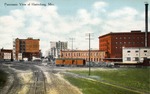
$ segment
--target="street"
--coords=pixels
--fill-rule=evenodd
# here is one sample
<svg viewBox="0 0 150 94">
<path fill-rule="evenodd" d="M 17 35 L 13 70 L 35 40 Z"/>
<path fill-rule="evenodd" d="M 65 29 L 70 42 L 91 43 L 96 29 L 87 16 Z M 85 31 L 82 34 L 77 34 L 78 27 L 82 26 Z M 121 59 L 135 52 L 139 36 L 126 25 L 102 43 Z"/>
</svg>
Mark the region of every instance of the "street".
<svg viewBox="0 0 150 94">
<path fill-rule="evenodd" d="M 10 63 L 6 64 L 4 63 L 0 65 L 2 69 L 8 73 L 9 75 L 8 80 L 5 87 L 1 90 L 0 94 L 82 94 L 80 90 L 74 86 L 69 83 L 69 82 L 64 79 L 62 74 L 60 73 L 64 71 L 66 71 L 62 68 L 61 70 L 61 67 L 57 67 L 49 65 L 42 65 L 44 64 L 33 62 L 35 63 Z"/>
</svg>

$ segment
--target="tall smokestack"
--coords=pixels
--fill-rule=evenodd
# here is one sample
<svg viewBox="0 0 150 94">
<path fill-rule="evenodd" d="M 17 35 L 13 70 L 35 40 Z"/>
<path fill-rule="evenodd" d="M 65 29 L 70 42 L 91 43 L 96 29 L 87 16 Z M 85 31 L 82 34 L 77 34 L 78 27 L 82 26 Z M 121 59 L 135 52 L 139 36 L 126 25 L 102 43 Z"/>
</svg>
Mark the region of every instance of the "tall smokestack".
<svg viewBox="0 0 150 94">
<path fill-rule="evenodd" d="M 148 3 L 145 3 L 145 47 L 148 47 Z"/>
</svg>

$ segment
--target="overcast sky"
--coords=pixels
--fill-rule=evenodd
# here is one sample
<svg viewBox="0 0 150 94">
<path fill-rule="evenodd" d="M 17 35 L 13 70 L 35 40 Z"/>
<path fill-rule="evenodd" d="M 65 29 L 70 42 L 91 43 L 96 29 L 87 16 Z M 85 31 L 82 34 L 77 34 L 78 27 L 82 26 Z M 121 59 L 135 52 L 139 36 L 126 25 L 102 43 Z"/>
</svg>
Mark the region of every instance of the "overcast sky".
<svg viewBox="0 0 150 94">
<path fill-rule="evenodd" d="M 144 31 L 145 19 L 144 20 L 145 14 L 145 2 L 150 3 L 150 0 L 0 0 L 0 48 L 12 49 L 12 40 L 15 38 L 21 38 L 26 39 L 24 38 L 32 37 L 35 39 L 40 39 L 40 49 L 44 52 L 50 48 L 50 41 L 68 41 L 69 48 L 71 48 L 71 42 L 68 38 L 75 38 L 74 43 L 74 48 L 79 49 L 88 49 L 88 41 L 86 33 L 93 33 L 91 43 L 91 48 L 95 49 L 99 49 L 99 42 L 98 37 L 104 34 L 111 32 L 129 32 L 132 30 L 140 30 Z M 150 5 L 149 7 L 149 20 L 150 18 Z M 20 3 L 26 4 L 25 6 L 21 6 Z M 33 4 L 41 4 L 43 5 L 32 5 Z M 49 6 L 48 3 L 54 4 Z M 150 26 L 150 19 L 149 21 L 149 28 Z"/>
</svg>

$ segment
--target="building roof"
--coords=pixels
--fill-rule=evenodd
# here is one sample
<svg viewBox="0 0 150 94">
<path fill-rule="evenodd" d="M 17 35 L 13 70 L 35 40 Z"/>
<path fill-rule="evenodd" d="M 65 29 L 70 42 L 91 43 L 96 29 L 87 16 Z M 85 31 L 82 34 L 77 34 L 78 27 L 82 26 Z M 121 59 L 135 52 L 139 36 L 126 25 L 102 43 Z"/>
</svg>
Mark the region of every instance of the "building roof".
<svg viewBox="0 0 150 94">
<path fill-rule="evenodd" d="M 89 50 L 62 50 L 62 52 L 88 52 Z M 92 52 L 104 52 L 106 51 L 98 50 L 90 50 Z"/>
<path fill-rule="evenodd" d="M 84 60 L 86 59 L 80 58 L 56 58 L 56 60 Z"/>
<path fill-rule="evenodd" d="M 136 48 L 140 49 L 138 48 L 142 49 L 140 48 L 146 49 L 150 49 L 150 47 L 123 47 L 123 49 L 138 49 Z"/>
<path fill-rule="evenodd" d="M 132 34 L 130 33 L 134 34 L 136 33 L 136 34 L 140 33 L 139 34 L 143 33 L 144 34 L 146 32 L 141 32 L 141 30 L 133 30 L 130 32 L 111 32 L 104 35 L 99 36 L 98 38 L 104 37 L 109 35 L 113 35 L 120 34 L 118 35 L 123 34 Z M 149 31 L 148 33 L 150 33 Z"/>
<path fill-rule="evenodd" d="M 28 39 L 22 39 L 16 38 L 16 40 L 41 40 L 39 39 L 34 39 L 31 37 L 26 38 Z"/>
<path fill-rule="evenodd" d="M 2 49 L 4 48 L 0 49 L 0 52 L 12 52 L 14 50 L 10 49 Z"/>
</svg>

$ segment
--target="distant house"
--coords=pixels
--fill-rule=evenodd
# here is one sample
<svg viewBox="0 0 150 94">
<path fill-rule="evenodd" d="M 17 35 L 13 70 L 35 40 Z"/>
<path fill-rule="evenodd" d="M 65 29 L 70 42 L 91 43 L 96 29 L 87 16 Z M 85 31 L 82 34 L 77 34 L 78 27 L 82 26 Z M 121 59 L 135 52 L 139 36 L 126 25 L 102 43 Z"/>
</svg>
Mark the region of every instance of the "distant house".
<svg viewBox="0 0 150 94">
<path fill-rule="evenodd" d="M 0 49 L 0 61 L 13 61 L 13 51 L 10 49 Z"/>
<path fill-rule="evenodd" d="M 123 47 L 123 63 L 141 63 L 145 60 L 144 59 L 150 58 L 150 47 Z"/>
</svg>

